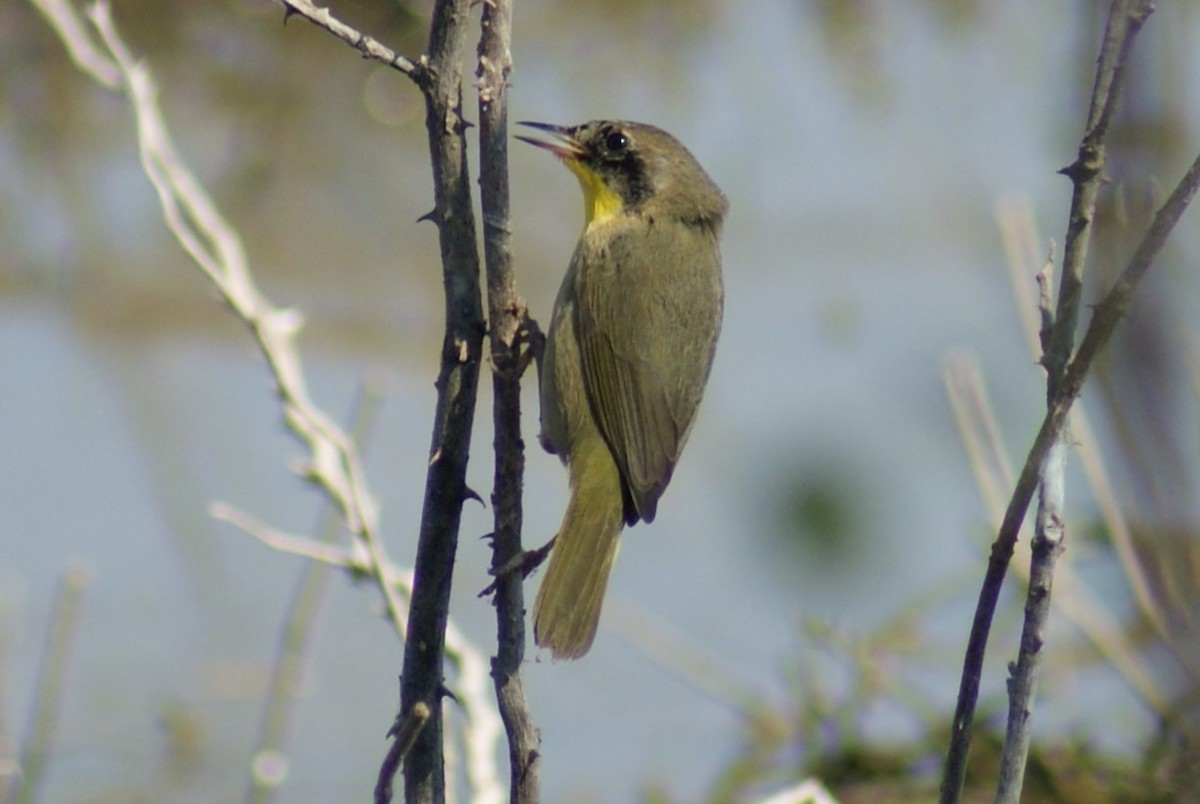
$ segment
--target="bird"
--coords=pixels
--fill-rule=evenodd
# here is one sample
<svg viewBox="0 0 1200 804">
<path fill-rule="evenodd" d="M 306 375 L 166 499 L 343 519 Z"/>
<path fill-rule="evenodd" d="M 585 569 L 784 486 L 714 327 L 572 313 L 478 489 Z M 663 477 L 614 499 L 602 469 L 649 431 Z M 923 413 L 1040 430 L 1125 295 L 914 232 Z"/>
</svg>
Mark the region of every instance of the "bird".
<svg viewBox="0 0 1200 804">
<path fill-rule="evenodd" d="M 534 604 L 533 627 L 536 645 L 549 649 L 554 660 L 581 658 L 594 642 L 605 592 L 624 526 L 652 522 L 689 435 L 709 377 L 722 321 L 724 294 L 719 241 L 729 202 L 691 153 L 673 135 L 653 125 L 619 120 L 597 120 L 569 127 L 533 122 L 519 123 L 541 133 L 541 138 L 518 135 L 518 139 L 554 153 L 577 178 L 584 195 L 584 226 L 555 302 L 540 367 L 540 444 L 567 464 L 571 494 Z"/>
</svg>

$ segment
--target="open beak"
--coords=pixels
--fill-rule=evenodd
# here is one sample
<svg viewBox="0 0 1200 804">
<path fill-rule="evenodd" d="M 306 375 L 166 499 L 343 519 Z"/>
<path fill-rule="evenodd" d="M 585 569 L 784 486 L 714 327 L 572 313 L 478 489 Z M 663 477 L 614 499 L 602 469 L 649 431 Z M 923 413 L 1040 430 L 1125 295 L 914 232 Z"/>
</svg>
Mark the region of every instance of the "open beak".
<svg viewBox="0 0 1200 804">
<path fill-rule="evenodd" d="M 553 138 L 549 141 L 517 135 L 516 139 L 549 151 L 564 160 L 578 160 L 585 156 L 586 152 L 574 136 L 576 128 L 560 126 L 535 122 L 523 121 L 516 124 L 539 130 L 548 134 Z"/>
</svg>

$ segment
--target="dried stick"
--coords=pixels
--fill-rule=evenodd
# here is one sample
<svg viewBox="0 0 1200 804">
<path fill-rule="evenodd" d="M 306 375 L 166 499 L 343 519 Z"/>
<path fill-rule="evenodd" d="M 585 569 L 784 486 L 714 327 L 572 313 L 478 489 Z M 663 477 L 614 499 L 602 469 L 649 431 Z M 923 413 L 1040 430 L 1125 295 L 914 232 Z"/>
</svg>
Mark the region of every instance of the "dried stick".
<svg viewBox="0 0 1200 804">
<path fill-rule="evenodd" d="M 1200 155 L 1195 160 L 1166 203 L 1160 208 L 1130 261 L 1112 288 L 1096 308 L 1078 351 L 1067 367 L 1059 393 L 1048 414 L 1038 439 L 1040 444 L 1044 435 L 1053 432 L 1059 440 L 1067 417 L 1095 360 L 1109 340 L 1116 326 L 1127 312 L 1141 280 L 1158 255 L 1167 238 L 1200 187 Z M 1027 750 L 1029 714 L 1036 683 L 1019 681 L 1015 692 L 1028 697 L 1012 696 L 1009 708 L 1017 713 L 1009 718 L 1019 729 L 1006 737 L 1006 755 L 1011 742 L 1014 754 Z M 1029 608 L 1022 640 L 1036 654 L 1040 648 L 1046 613 L 1040 605 Z M 1040 558 L 1049 565 L 1040 575 L 1047 580 L 1053 569 L 1053 562 L 1061 551 L 1044 544 L 1040 550 L 1035 540 L 1035 561 Z M 1018 801 L 1020 792 L 1020 779 L 1005 780 L 1002 776 L 1002 786 L 997 801 Z M 1036 656 L 1031 656 L 1027 663 L 1018 658 L 1018 674 L 1027 666 L 1027 672 L 1036 674 Z M 1035 589 L 1031 572 L 1031 594 L 1049 596 L 1049 585 Z M 1001 762 L 1014 763 L 1018 761 L 1015 757 Z"/>
<path fill-rule="evenodd" d="M 442 801 L 445 797 L 444 736 L 441 700 L 445 693 L 444 666 L 448 645 L 458 637 L 447 616 L 463 501 L 474 495 L 465 482 L 478 382 L 484 324 L 480 294 L 479 259 L 467 161 L 460 56 L 466 35 L 470 3 L 465 0 L 439 0 L 433 9 L 427 53 L 414 61 L 399 56 L 305 0 L 281 0 L 289 14 L 297 13 L 371 57 L 409 76 L 423 93 L 434 183 L 435 209 L 424 218 L 438 225 L 443 270 L 446 322 L 432 440 L 415 566 L 401 682 L 401 704 L 391 734 L 395 734 L 419 707 L 428 708 L 429 718 L 403 751 L 394 743 L 381 766 L 374 793 L 376 802 L 391 801 L 393 777 L 404 753 L 405 795 L 408 802 Z M 490 800 L 496 796 L 493 767 L 479 753 L 491 745 L 496 732 L 491 711 L 479 698 L 474 655 L 469 676 L 465 655 L 460 663 L 459 691 L 471 681 L 472 701 L 460 698 L 468 712 L 468 777 L 477 800 Z"/>
<path fill-rule="evenodd" d="M 344 550 L 274 531 L 217 503 L 212 510 L 274 546 L 367 574 L 379 588 L 388 618 L 404 636 L 412 577 L 388 559 L 377 536 L 375 507 L 353 441 L 310 401 L 294 339 L 301 322 L 298 313 L 273 307 L 255 287 L 239 237 L 175 151 L 157 104 L 157 88 L 147 68 L 135 60 L 114 29 L 107 0 L 98 0 L 89 11 L 90 21 L 100 35 L 101 45 L 92 42 L 70 3 L 60 0 L 31 0 L 54 26 L 78 64 L 96 80 L 128 97 L 134 107 L 142 165 L 159 195 L 167 225 L 187 253 L 217 287 L 224 300 L 252 331 L 273 375 L 283 405 L 286 425 L 308 446 L 312 457 L 303 474 L 323 489 L 338 508 L 357 541 Z M 429 476 L 450 479 L 437 499 L 427 493 L 426 509 L 454 510 L 454 529 L 464 493 L 465 447 L 469 435 L 482 326 L 477 278 L 472 290 L 447 271 L 447 284 L 456 286 L 448 296 L 449 319 L 463 323 L 458 311 L 474 303 L 473 323 L 461 326 L 447 337 L 435 435 L 449 428 L 462 444 L 433 450 Z M 458 696 L 466 713 L 467 772 L 472 791 L 485 801 L 498 799 L 493 754 L 501 723 L 490 707 L 485 661 L 443 613 L 438 630 L 437 688 L 441 690 L 441 659 L 444 653 L 458 666 Z M 428 93 L 433 82 L 425 59 L 413 63 L 364 44 L 372 42 L 304 0 L 283 0 L 286 7 L 333 31 L 367 54 L 405 73 Z M 462 120 L 457 114 L 430 121 L 430 133 L 461 138 Z M 454 163 L 465 179 L 465 159 L 446 159 L 449 149 L 435 150 L 435 166 Z M 474 234 L 468 203 L 468 250 L 474 256 Z M 455 217 L 460 206 L 438 204 L 440 214 Z M 451 15 L 461 26 L 467 4 L 461 3 Z M 432 716 L 440 729 L 440 707 L 431 706 Z M 445 370 L 445 364 L 466 365 L 465 371 Z"/>
<path fill-rule="evenodd" d="M 538 802 L 540 786 L 539 736 L 526 699 L 520 672 L 526 643 L 522 571 L 500 571 L 523 552 L 521 540 L 524 446 L 521 435 L 520 380 L 522 373 L 522 345 L 529 331 L 525 304 L 517 293 L 510 251 L 508 172 L 507 87 L 511 63 L 510 42 L 512 18 L 512 0 L 491 0 L 483 5 L 477 68 L 480 124 L 480 176 L 484 250 L 486 266 L 490 347 L 493 366 L 493 406 L 495 467 L 492 500 L 494 516 L 492 569 L 496 576 L 494 601 L 497 617 L 498 648 L 492 663 L 492 676 L 500 712 L 508 738 L 510 773 L 509 801 L 519 804 Z"/>
<path fill-rule="evenodd" d="M 64 570 L 58 586 L 44 652 L 42 657 L 29 732 L 25 738 L 19 766 L 20 778 L 5 800 L 11 804 L 30 804 L 39 800 L 38 791 L 43 779 L 46 760 L 53 744 L 58 710 L 63 698 L 66 674 L 79 622 L 81 599 L 89 581 L 87 572 L 78 566 Z"/>
<path fill-rule="evenodd" d="M 249 804 L 268 804 L 287 775 L 286 740 L 301 679 L 328 585 L 330 567 L 321 561 L 305 562 L 298 579 L 281 636 L 260 721 L 260 733 L 251 764 L 251 775 L 244 800 Z M 363 388 L 355 413 L 351 435 L 356 443 L 363 443 L 375 422 L 380 396 L 378 387 L 368 383 Z M 331 545 L 336 542 L 340 528 L 340 518 L 331 506 L 325 506 L 318 528 L 318 543 Z"/>
<path fill-rule="evenodd" d="M 364 34 L 338 19 L 326 8 L 321 8 L 306 0 L 282 0 L 285 10 L 285 20 L 294 15 L 302 17 L 317 26 L 329 32 L 359 51 L 365 58 L 380 62 L 409 76 L 419 85 L 423 85 L 426 79 L 425 72 L 428 65 L 424 59 L 414 62 L 390 49 L 372 37 Z"/>
<path fill-rule="evenodd" d="M 976 481 L 984 498 L 990 521 L 999 522 L 1002 518 L 1005 501 L 1002 490 L 1013 486 L 1012 474 L 1000 447 L 1001 440 L 980 371 L 973 359 L 963 353 L 947 358 L 944 369 L 947 393 Z M 1156 714 L 1166 717 L 1170 708 L 1166 698 L 1155 682 L 1146 662 L 1138 653 L 1116 619 L 1067 564 L 1056 567 L 1057 594 L 1054 599 L 1056 609 L 1064 614 L 1113 666 Z M 1085 419 L 1078 408 L 1072 412 L 1070 425 L 1077 433 Z M 1028 586 L 1030 568 L 1018 563 L 1013 567 Z M 1101 486 L 1096 492 L 1099 496 L 1104 490 Z"/>
<path fill-rule="evenodd" d="M 462 110 L 461 55 L 467 32 L 469 0 L 439 0 L 434 7 L 426 56 L 420 62 L 429 68 L 416 75 L 426 103 L 426 120 L 434 182 L 434 209 L 428 217 L 438 226 L 445 298 L 445 330 L 437 389 L 438 393 L 419 535 L 401 681 L 401 702 L 397 720 L 404 721 L 420 704 L 430 708 L 429 720 L 416 736 L 404 762 L 405 796 L 408 802 L 439 802 L 445 799 L 442 698 L 445 693 L 444 652 L 452 580 L 463 503 L 471 493 L 465 483 L 481 359 L 484 324 L 480 292 L 480 269 Z M 378 802 L 390 800 L 391 779 L 382 771 L 374 793 Z"/>
<path fill-rule="evenodd" d="M 1153 9 L 1152 0 L 1113 1 L 1099 59 L 1088 119 L 1076 161 L 1064 171 L 1074 186 L 1057 312 L 1046 340 L 1045 363 L 1048 374 L 1048 411 L 1023 468 L 992 550 L 968 643 L 940 798 L 944 804 L 959 801 L 965 778 L 971 726 L 978 694 L 987 639 L 1004 576 L 1035 488 L 1041 486 L 1053 496 L 1043 496 L 1042 515 L 1045 522 L 1061 521 L 1061 478 L 1046 475 L 1043 469 L 1060 470 L 1060 461 L 1046 461 L 1053 449 L 1066 449 L 1063 440 L 1067 416 L 1098 353 L 1129 304 L 1138 281 L 1153 260 L 1195 189 L 1185 191 L 1186 180 L 1162 209 L 1130 265 L 1095 314 L 1077 354 L 1071 358 L 1082 285 L 1082 273 L 1097 195 L 1103 182 L 1104 144 L 1123 81 L 1129 51 L 1138 31 Z M 1034 606 L 1026 627 L 1028 648 L 1038 647 L 1041 629 L 1035 622 L 1049 607 Z M 1044 581 L 1049 574 L 1031 573 L 1031 593 L 1048 596 L 1048 586 L 1033 586 L 1032 575 Z M 1038 550 L 1040 558 L 1052 562 L 1056 551 Z M 1172 204 L 1182 190 L 1184 199 L 1180 208 Z M 1013 700 L 1012 707 L 1027 708 L 1028 703 Z M 1036 663 L 1029 662 L 1026 670 L 1036 672 Z M 1032 692 L 1033 682 L 1024 687 Z"/>
</svg>

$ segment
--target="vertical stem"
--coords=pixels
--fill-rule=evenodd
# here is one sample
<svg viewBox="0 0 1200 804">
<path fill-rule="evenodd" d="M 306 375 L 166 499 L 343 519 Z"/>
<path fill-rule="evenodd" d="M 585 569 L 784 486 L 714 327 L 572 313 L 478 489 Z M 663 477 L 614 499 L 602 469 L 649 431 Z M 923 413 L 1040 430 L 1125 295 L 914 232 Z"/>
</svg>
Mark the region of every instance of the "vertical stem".
<svg viewBox="0 0 1200 804">
<path fill-rule="evenodd" d="M 522 553 L 521 533 L 524 450 L 520 426 L 521 330 L 525 322 L 525 305 L 517 293 L 510 250 L 507 144 L 507 78 L 511 68 L 510 42 L 512 15 L 511 0 L 490 0 L 483 5 L 481 36 L 478 55 L 481 194 L 493 374 L 495 475 L 492 499 L 494 516 L 492 568 L 497 572 Z M 512 571 L 497 575 L 495 601 L 497 616 L 498 649 L 491 667 L 499 708 L 508 739 L 510 771 L 510 802 L 536 802 L 539 797 L 539 735 L 531 717 L 520 674 L 526 644 L 522 572 Z"/>
<path fill-rule="evenodd" d="M 58 711 L 63 699 L 66 674 L 79 622 L 81 599 L 88 582 L 87 574 L 82 568 L 74 567 L 66 570 L 61 577 L 57 591 L 44 653 L 42 657 L 29 732 L 25 738 L 20 763 L 21 776 L 4 800 L 16 804 L 26 804 L 37 801 L 47 759 L 53 744 Z"/>
<path fill-rule="evenodd" d="M 468 492 L 465 479 L 477 392 L 484 326 L 480 293 L 479 262 L 462 111 L 461 54 L 467 31 L 469 0 L 439 0 L 434 9 L 422 86 L 426 103 L 426 119 L 434 181 L 435 210 L 430 217 L 438 227 L 444 281 L 446 326 L 436 387 L 438 394 L 418 544 L 401 682 L 401 706 L 397 722 L 405 722 L 418 706 L 427 706 L 431 715 L 413 742 L 404 762 L 405 796 L 408 802 L 442 802 L 445 798 L 442 711 L 445 633 L 462 506 Z"/>
<path fill-rule="evenodd" d="M 1082 293 L 1084 269 L 1098 194 L 1105 181 L 1103 175 L 1106 159 L 1105 140 L 1118 103 L 1130 52 L 1137 34 L 1153 9 L 1151 0 L 1112 0 L 1098 62 L 1087 120 L 1075 161 L 1060 171 L 1072 181 L 1073 192 L 1064 247 L 1063 264 L 1055 321 L 1043 359 L 1048 375 L 1048 400 L 1055 399 L 1073 350 Z"/>
<path fill-rule="evenodd" d="M 282 778 L 265 760 L 273 755 L 283 759 L 301 678 L 325 599 L 332 567 L 319 562 L 306 562 L 297 581 L 272 670 L 260 723 L 260 734 L 252 763 L 250 783 L 243 800 L 248 804 L 268 804 L 275 800 Z M 363 444 L 376 418 L 380 393 L 369 383 L 363 386 L 354 416 L 352 435 L 354 443 Z M 335 507 L 326 503 L 316 537 L 321 543 L 334 544 L 339 537 L 341 520 Z"/>
<path fill-rule="evenodd" d="M 1084 266 L 1097 195 L 1103 183 L 1104 144 L 1116 107 L 1134 39 L 1155 6 L 1153 0 L 1113 0 L 1098 61 L 1086 126 L 1075 162 L 1061 171 L 1073 181 L 1073 191 L 1057 310 L 1042 359 L 1048 374 L 1048 411 L 1021 474 L 992 549 L 967 645 L 940 797 L 941 804 L 959 802 L 965 780 L 970 737 L 990 627 L 1008 565 L 1035 489 L 1039 485 L 1046 458 L 1061 441 L 1069 410 L 1078 395 L 1099 343 L 1105 342 L 1115 323 L 1093 318 L 1078 354 L 1072 359 L 1082 288 Z M 1133 290 L 1118 295 L 1126 300 Z"/>
<path fill-rule="evenodd" d="M 1057 559 L 1064 551 L 1064 522 L 1062 508 L 1065 497 L 1064 479 L 1068 447 L 1061 435 L 1051 447 L 1043 466 L 1036 527 L 1032 545 L 1032 559 L 1024 622 L 1017 661 L 1008 683 L 1009 710 L 996 799 L 999 804 L 1015 804 L 1019 801 L 1030 743 L 1032 712 L 1041 670 L 1045 628 L 1049 618 L 1054 569 Z"/>
</svg>

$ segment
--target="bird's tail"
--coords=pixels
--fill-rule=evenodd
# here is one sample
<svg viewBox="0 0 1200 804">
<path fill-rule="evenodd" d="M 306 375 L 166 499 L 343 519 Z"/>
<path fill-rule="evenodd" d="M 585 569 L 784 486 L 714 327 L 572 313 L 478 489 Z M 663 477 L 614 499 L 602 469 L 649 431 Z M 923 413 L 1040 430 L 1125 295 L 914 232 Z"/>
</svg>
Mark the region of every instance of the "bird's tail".
<svg viewBox="0 0 1200 804">
<path fill-rule="evenodd" d="M 550 649 L 554 659 L 574 659 L 586 654 L 594 640 L 607 583 L 618 550 L 620 533 L 624 523 L 624 507 L 619 470 L 604 439 L 597 432 L 594 437 L 581 439 L 571 452 L 570 463 L 571 496 L 534 607 L 534 633 L 537 644 Z"/>
</svg>

